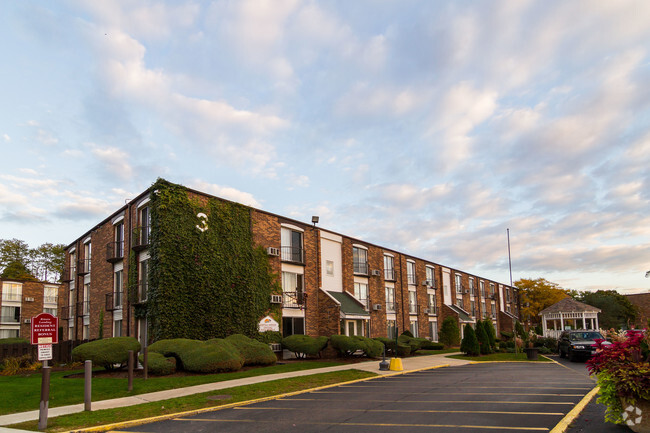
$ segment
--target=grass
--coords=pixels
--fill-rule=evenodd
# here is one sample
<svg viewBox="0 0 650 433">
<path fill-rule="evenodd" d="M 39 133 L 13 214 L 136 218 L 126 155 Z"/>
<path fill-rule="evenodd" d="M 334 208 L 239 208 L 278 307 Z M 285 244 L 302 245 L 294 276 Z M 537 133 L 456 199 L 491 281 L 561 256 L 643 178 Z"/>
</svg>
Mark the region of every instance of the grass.
<svg viewBox="0 0 650 433">
<path fill-rule="evenodd" d="M 250 385 L 228 388 L 206 393 L 115 409 L 110 409 L 91 412 L 83 412 L 49 419 L 47 432 L 58 432 L 103 425 L 124 421 L 139 419 L 222 405 L 266 397 L 344 382 L 359 379 L 378 376 L 374 373 L 351 369 L 337 372 L 323 373 L 300 377 L 278 380 Z M 13 425 L 7 427 L 38 431 L 38 420 Z M 216 395 L 230 397 L 213 401 L 207 398 Z"/>
<path fill-rule="evenodd" d="M 92 400 L 96 401 L 134 395 L 151 392 L 248 377 L 334 366 L 343 364 L 339 362 L 305 361 L 300 362 L 256 368 L 239 372 L 189 376 L 159 377 L 151 376 L 146 381 L 140 378 L 134 378 L 132 392 L 127 392 L 127 378 L 120 378 L 94 377 L 92 381 Z M 39 409 L 41 378 L 40 372 L 28 375 L 6 376 L 0 376 L 0 389 L 5 396 L 10 394 L 11 398 L 0 398 L 0 415 Z M 83 372 L 84 370 L 51 372 L 49 408 L 73 404 L 84 403 L 84 377 L 72 378 L 65 378 L 66 375 Z"/>
<path fill-rule="evenodd" d="M 490 361 L 528 361 L 526 353 L 493 353 L 495 354 L 485 355 L 475 357 L 460 355 L 450 355 L 446 357 L 452 358 L 473 361 L 485 362 Z M 537 361 L 529 361 L 532 362 L 551 362 L 551 360 L 540 355 Z"/>
<path fill-rule="evenodd" d="M 459 348 L 449 348 L 451 349 L 433 350 L 418 350 L 415 354 L 415 356 L 422 355 L 438 355 L 442 354 L 455 353 L 460 351 Z"/>
</svg>

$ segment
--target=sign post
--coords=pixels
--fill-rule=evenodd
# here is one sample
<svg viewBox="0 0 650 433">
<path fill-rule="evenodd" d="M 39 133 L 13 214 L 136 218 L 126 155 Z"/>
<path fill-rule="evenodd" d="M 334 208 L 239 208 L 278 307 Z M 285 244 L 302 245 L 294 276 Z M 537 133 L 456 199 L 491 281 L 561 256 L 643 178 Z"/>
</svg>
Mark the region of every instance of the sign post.
<svg viewBox="0 0 650 433">
<path fill-rule="evenodd" d="M 38 360 L 43 362 L 43 366 L 41 390 L 41 398 L 39 408 L 39 419 L 38 428 L 43 430 L 47 427 L 47 423 L 49 400 L 50 368 L 47 364 L 48 360 L 52 359 L 52 344 L 58 344 L 58 318 L 48 313 L 42 313 L 31 319 L 31 345 L 38 345 Z"/>
</svg>

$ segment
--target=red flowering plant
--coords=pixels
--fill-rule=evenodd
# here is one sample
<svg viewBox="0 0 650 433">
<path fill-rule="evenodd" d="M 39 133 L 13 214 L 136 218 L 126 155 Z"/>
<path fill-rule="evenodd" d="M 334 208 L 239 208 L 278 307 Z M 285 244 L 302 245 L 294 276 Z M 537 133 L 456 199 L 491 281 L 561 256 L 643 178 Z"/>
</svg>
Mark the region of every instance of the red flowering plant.
<svg viewBox="0 0 650 433">
<path fill-rule="evenodd" d="M 650 357 L 648 353 L 648 336 L 642 331 L 633 330 L 627 332 L 625 339 L 606 346 L 600 338 L 596 340 L 597 353 L 586 363 L 591 376 L 595 374 L 600 388 L 598 402 L 607 405 L 605 420 L 614 423 L 623 423 L 622 413 L 623 409 L 623 403 L 634 405 L 639 400 L 650 400 Z"/>
</svg>

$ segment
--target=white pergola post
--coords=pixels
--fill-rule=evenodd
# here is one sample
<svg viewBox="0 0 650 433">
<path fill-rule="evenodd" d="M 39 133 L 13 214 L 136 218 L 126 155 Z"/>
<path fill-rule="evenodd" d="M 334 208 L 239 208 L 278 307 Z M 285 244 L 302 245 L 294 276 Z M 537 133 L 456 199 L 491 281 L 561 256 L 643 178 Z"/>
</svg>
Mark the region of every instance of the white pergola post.
<svg viewBox="0 0 650 433">
<path fill-rule="evenodd" d="M 547 336 L 547 320 L 545 316 L 542 316 L 542 322 L 543 334 L 541 335 Z"/>
<path fill-rule="evenodd" d="M 560 312 L 560 323 L 561 331 L 564 331 L 564 324 L 563 317 L 563 313 Z"/>
<path fill-rule="evenodd" d="M 583 326 L 582 329 L 587 329 L 586 322 L 586 313 L 584 312 L 582 312 L 582 322 Z"/>
<path fill-rule="evenodd" d="M 598 323 L 598 316 L 596 312 L 595 319 L 595 327 L 594 329 L 598 330 L 600 329 Z"/>
</svg>

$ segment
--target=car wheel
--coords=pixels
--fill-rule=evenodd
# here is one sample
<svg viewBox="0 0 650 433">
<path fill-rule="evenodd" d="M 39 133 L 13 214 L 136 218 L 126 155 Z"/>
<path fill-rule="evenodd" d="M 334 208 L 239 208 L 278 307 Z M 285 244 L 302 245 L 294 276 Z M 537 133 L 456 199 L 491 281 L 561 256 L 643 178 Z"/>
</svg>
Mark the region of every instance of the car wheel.
<svg viewBox="0 0 650 433">
<path fill-rule="evenodd" d="M 575 353 L 569 348 L 568 351 L 568 357 L 570 362 L 575 362 L 577 361 L 577 357 Z"/>
</svg>

